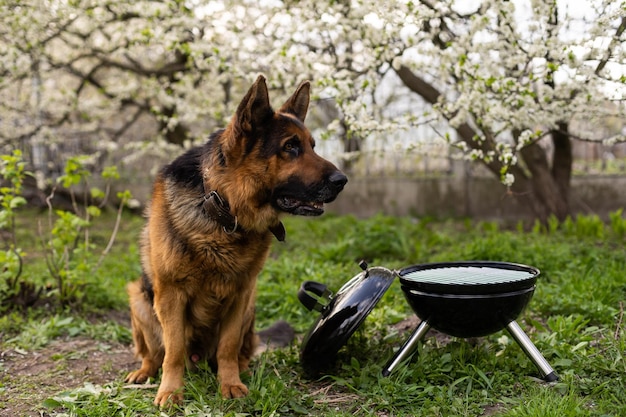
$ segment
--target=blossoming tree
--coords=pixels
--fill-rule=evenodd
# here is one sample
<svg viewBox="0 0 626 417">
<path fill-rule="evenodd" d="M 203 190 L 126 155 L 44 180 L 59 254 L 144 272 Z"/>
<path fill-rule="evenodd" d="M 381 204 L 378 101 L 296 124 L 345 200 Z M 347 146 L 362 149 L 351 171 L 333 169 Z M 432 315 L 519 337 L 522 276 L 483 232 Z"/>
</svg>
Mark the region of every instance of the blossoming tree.
<svg viewBox="0 0 626 417">
<path fill-rule="evenodd" d="M 322 83 L 333 89 L 350 127 L 355 130 L 386 130 L 422 122 L 433 114 L 406 114 L 394 120 L 381 120 L 373 99 L 381 77 L 394 72 L 406 87 L 432 105 L 432 111 L 456 130 L 457 136 L 446 138 L 471 158 L 478 159 L 509 188 L 511 194 L 530 207 L 538 218 L 545 220 L 552 214 L 562 221 L 570 212 L 569 195 L 572 166 L 572 140 L 603 140 L 608 144 L 625 138 L 619 130 L 602 137 L 595 132 L 575 131 L 571 126 L 576 123 L 597 126 L 611 118 L 623 121 L 626 74 L 626 4 L 612 1 L 571 2 L 554 0 L 536 1 L 365 1 L 292 2 L 283 13 L 279 4 L 273 19 L 273 28 L 264 23 L 262 34 L 289 32 L 291 39 L 276 53 L 287 53 L 293 62 L 308 63 L 306 70 Z"/>
<path fill-rule="evenodd" d="M 0 15 L 7 25 L 0 30 L 0 88 L 2 92 L 0 140 L 13 145 L 21 139 L 42 141 L 53 128 L 72 126 L 114 142 L 142 117 L 153 117 L 167 142 L 180 144 L 190 137 L 201 136 L 223 122 L 232 109 L 231 101 L 259 71 L 267 74 L 273 88 L 280 90 L 307 78 L 316 82 L 320 96 L 332 99 L 340 110 L 336 126 L 343 126 L 347 137 L 365 137 L 433 122 L 446 122 L 457 134 L 442 134 L 442 139 L 483 164 L 507 186 L 513 196 L 531 207 L 538 219 L 546 220 L 551 214 L 562 220 L 570 213 L 569 193 L 572 164 L 572 140 L 603 140 L 609 143 L 624 139 L 619 130 L 602 137 L 589 130 L 574 130 L 575 123 L 593 125 L 611 118 L 624 121 L 626 5 L 611 0 L 479 1 L 392 0 L 383 2 L 371 0 L 180 1 L 176 0 L 46 0 L 30 2 L 3 0 Z M 390 76 L 400 80 L 407 91 L 429 104 L 429 110 L 392 114 L 380 108 L 381 83 Z"/>
</svg>

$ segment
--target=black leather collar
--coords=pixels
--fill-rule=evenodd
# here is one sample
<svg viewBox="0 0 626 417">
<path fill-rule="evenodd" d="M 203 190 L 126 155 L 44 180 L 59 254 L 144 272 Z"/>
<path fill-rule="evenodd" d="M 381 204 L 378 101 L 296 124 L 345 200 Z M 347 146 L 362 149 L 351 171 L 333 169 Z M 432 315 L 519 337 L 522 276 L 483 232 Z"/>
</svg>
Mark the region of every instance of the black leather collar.
<svg viewBox="0 0 626 417">
<path fill-rule="evenodd" d="M 228 234 L 232 234 L 241 229 L 238 223 L 237 218 L 230 213 L 230 207 L 227 201 L 220 196 L 216 191 L 211 191 L 204 196 L 203 208 L 208 216 L 222 226 L 223 230 Z M 284 241 L 286 236 L 286 231 L 282 222 L 277 222 L 279 224 L 269 227 L 269 229 L 278 241 Z"/>
</svg>

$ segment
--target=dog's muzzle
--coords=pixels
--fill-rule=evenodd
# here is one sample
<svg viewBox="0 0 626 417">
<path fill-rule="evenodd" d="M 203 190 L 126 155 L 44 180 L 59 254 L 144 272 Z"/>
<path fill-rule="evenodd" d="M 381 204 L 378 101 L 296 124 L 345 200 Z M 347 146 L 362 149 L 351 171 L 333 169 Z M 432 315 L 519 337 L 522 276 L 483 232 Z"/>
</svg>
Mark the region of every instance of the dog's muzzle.
<svg viewBox="0 0 626 417">
<path fill-rule="evenodd" d="M 329 182 L 331 186 L 331 187 L 335 189 L 335 198 L 340 191 L 342 191 L 345 185 L 348 181 L 348 179 L 344 173 L 340 171 L 335 171 L 334 173 L 329 176 Z"/>
<path fill-rule="evenodd" d="M 317 216 L 323 214 L 324 210 L 324 204 L 331 202 L 336 199 L 338 195 L 343 189 L 348 180 L 346 176 L 341 171 L 336 170 L 326 178 L 324 182 L 312 187 L 308 187 L 302 184 L 292 182 L 280 192 L 274 202 L 280 210 L 296 215 L 309 216 Z"/>
</svg>

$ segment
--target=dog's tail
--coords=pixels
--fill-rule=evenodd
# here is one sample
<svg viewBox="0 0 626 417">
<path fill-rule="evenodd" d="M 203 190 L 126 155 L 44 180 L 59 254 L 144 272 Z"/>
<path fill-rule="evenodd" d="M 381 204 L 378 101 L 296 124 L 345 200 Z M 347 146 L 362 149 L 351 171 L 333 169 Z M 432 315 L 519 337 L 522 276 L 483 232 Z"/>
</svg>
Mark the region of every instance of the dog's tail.
<svg viewBox="0 0 626 417">
<path fill-rule="evenodd" d="M 290 345 L 295 338 L 295 332 L 292 326 L 284 320 L 280 320 L 269 327 L 258 332 L 259 342 L 255 354 L 259 354 L 269 349 L 282 348 Z"/>
</svg>

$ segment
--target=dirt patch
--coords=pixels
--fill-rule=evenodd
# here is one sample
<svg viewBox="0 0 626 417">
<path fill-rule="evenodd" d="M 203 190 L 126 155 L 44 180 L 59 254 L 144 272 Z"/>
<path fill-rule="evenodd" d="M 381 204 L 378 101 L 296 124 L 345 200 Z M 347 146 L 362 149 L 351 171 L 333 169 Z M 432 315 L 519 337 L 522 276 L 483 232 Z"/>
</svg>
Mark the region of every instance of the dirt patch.
<svg viewBox="0 0 626 417">
<path fill-rule="evenodd" d="M 494 416 L 498 414 L 502 413 L 507 410 L 503 404 L 493 404 L 495 405 L 485 407 L 484 412 L 481 417 L 487 417 Z"/>
<path fill-rule="evenodd" d="M 411 333 L 418 327 L 422 320 L 415 315 L 411 315 L 403 320 L 397 323 L 392 326 L 397 332 L 402 333 L 406 333 L 407 337 Z M 428 332 L 427 337 L 436 339 L 437 345 L 445 346 L 453 340 L 453 337 L 441 332 L 431 328 Z"/>
<path fill-rule="evenodd" d="M 33 352 L 29 352 L 12 349 L 0 352 L 0 417 L 40 417 L 45 409 L 41 404 L 44 400 L 62 391 L 83 386 L 87 382 L 102 385 L 120 379 L 137 364 L 135 360 L 130 346 L 117 343 L 106 343 L 85 338 L 74 338 L 63 340 L 56 340 L 44 348 Z"/>
</svg>

